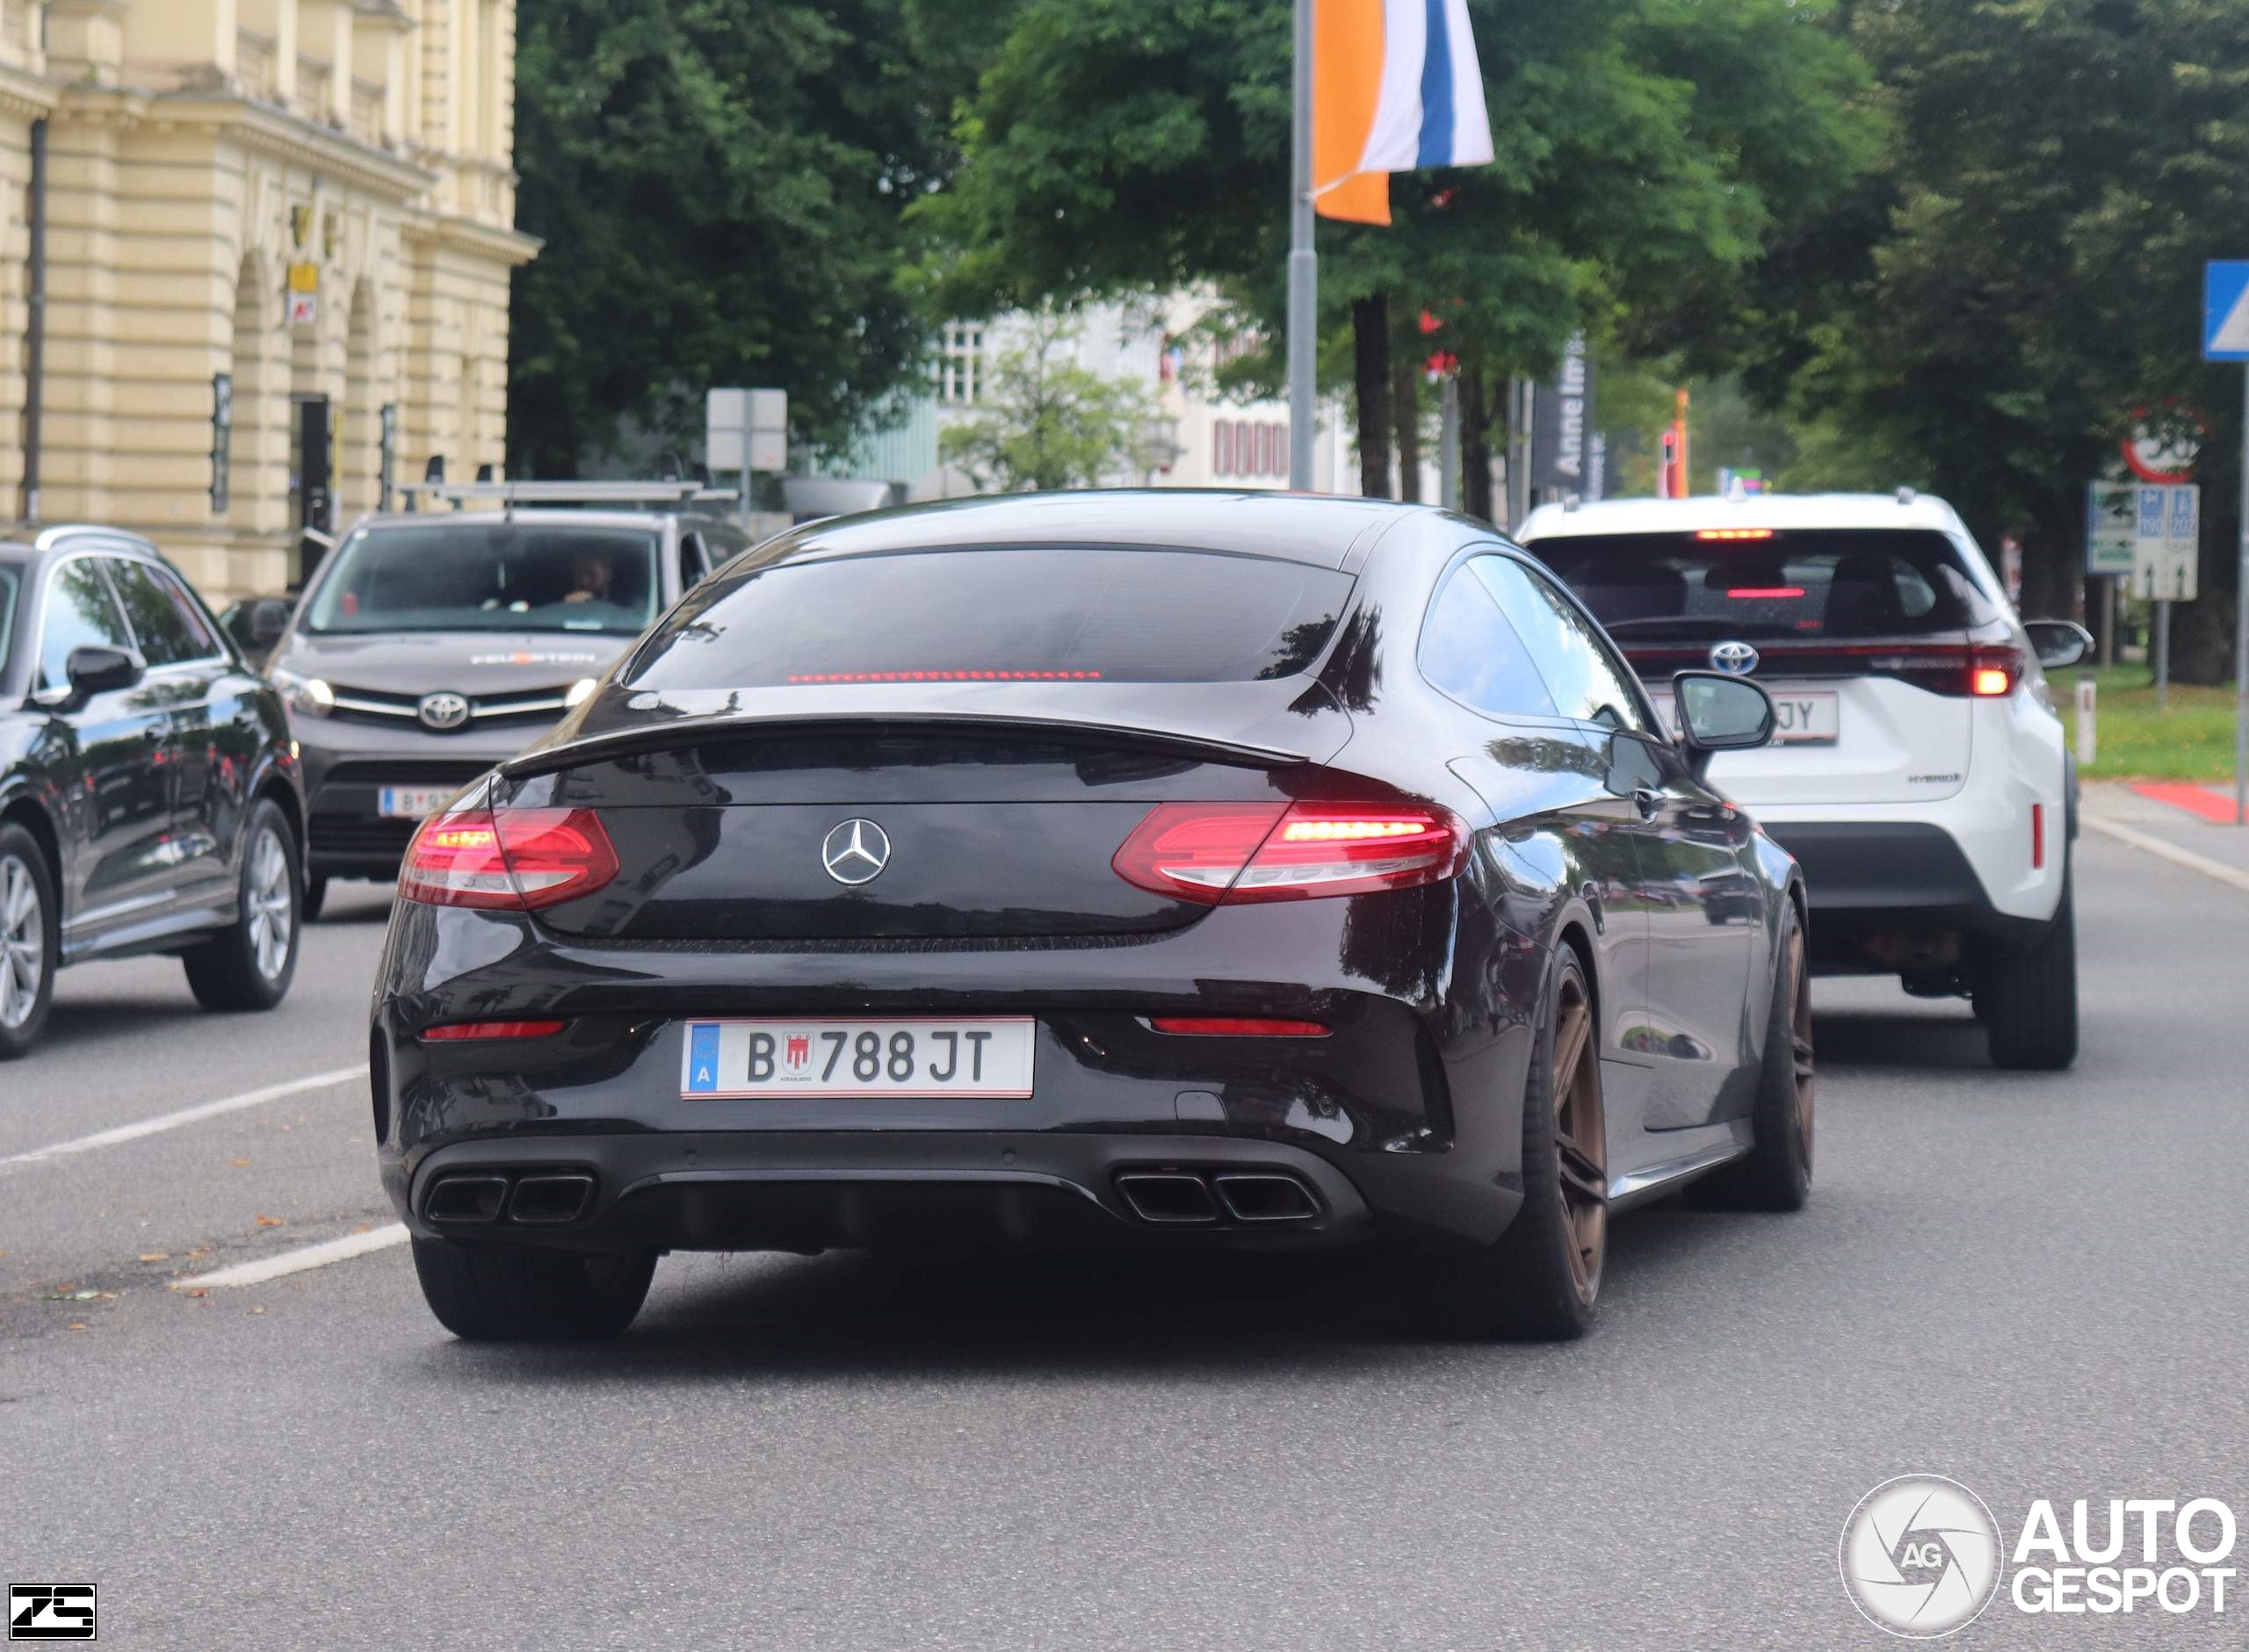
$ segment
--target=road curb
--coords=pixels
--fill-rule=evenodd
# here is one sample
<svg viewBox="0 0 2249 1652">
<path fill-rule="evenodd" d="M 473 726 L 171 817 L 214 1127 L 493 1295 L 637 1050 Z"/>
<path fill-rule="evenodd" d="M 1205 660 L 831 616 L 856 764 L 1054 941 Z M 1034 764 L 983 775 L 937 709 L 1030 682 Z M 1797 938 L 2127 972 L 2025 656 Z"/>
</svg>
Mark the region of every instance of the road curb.
<svg viewBox="0 0 2249 1652">
<path fill-rule="evenodd" d="M 2195 871 L 2245 893 L 2249 893 L 2249 873 L 2173 843 L 2159 836 L 2088 813 L 2081 817 L 2082 826 L 2190 870 Z"/>
</svg>

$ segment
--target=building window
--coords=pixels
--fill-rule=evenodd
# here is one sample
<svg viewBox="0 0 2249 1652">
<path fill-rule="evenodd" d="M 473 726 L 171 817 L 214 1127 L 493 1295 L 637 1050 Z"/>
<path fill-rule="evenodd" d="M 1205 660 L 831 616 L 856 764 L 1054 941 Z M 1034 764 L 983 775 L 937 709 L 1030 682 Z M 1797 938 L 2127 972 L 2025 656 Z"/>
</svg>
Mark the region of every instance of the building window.
<svg viewBox="0 0 2249 1652">
<path fill-rule="evenodd" d="M 980 326 L 953 324 L 944 328 L 938 364 L 938 401 L 944 405 L 971 406 L 979 400 L 981 386 L 981 365 L 984 345 L 984 329 Z"/>
</svg>

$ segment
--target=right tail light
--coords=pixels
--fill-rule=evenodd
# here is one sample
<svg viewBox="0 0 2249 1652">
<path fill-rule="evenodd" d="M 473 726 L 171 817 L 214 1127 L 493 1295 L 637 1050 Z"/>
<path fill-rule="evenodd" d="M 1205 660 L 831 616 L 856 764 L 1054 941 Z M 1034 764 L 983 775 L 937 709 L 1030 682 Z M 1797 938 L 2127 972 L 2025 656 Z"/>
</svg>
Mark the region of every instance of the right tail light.
<svg viewBox="0 0 2249 1652">
<path fill-rule="evenodd" d="M 1237 904 L 1354 895 L 1435 883 L 1456 876 L 1465 865 L 1471 837 L 1464 823 L 1449 811 L 1429 807 L 1298 802 L 1292 804 L 1165 804 L 1153 808 L 1121 847 L 1111 862 L 1119 876 L 1139 887 L 1204 905 Z"/>
</svg>

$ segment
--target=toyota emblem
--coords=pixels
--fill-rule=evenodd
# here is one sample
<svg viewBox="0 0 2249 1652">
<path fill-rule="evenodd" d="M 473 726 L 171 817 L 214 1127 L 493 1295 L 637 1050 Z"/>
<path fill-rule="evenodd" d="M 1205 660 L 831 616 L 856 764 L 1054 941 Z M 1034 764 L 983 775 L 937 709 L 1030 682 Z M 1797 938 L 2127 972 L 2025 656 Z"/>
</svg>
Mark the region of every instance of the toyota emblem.
<svg viewBox="0 0 2249 1652">
<path fill-rule="evenodd" d="M 821 862 L 828 876 L 842 885 L 858 886 L 871 881 L 885 869 L 891 854 L 891 842 L 882 827 L 868 819 L 851 819 L 838 824 L 825 836 L 821 849 Z"/>
<path fill-rule="evenodd" d="M 431 730 L 443 732 L 458 729 L 468 721 L 471 711 L 470 702 L 463 696 L 453 691 L 441 691 L 425 696 L 419 701 L 417 709 L 420 720 Z"/>
<path fill-rule="evenodd" d="M 1709 664 L 1717 671 L 1732 675 L 1745 676 L 1754 672 L 1761 660 L 1758 651 L 1744 641 L 1727 640 L 1715 644 L 1709 652 Z"/>
</svg>

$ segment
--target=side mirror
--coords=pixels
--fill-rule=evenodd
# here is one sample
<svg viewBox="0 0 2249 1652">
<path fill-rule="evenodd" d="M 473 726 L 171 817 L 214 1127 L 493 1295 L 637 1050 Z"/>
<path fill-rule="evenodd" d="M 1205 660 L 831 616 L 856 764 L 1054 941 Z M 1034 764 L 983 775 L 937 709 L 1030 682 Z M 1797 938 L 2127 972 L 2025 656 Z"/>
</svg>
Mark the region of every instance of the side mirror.
<svg viewBox="0 0 2249 1652">
<path fill-rule="evenodd" d="M 254 648 L 269 649 L 279 641 L 287 630 L 293 613 L 292 605 L 278 599 L 268 598 L 257 601 L 252 606 L 249 619 L 249 642 Z"/>
<path fill-rule="evenodd" d="M 1777 718 L 1771 698 L 1762 686 L 1746 679 L 1714 672 L 1687 671 L 1674 676 L 1673 688 L 1681 744 L 1687 748 L 1694 772 L 1700 777 L 1717 751 L 1756 748 L 1771 741 Z"/>
<path fill-rule="evenodd" d="M 72 649 L 66 660 L 66 672 L 72 695 L 80 701 L 97 694 L 129 689 L 140 681 L 146 670 L 140 658 L 125 650 L 101 646 L 83 646 Z"/>
<path fill-rule="evenodd" d="M 2036 620 L 2025 622 L 2024 629 L 2040 666 L 2048 669 L 2059 669 L 2080 663 L 2093 653 L 2094 638 L 2085 628 L 2072 622 L 2059 620 Z"/>
</svg>

